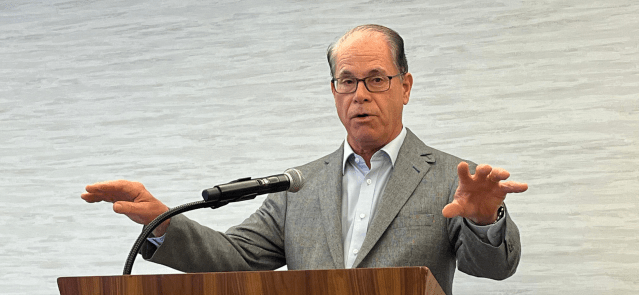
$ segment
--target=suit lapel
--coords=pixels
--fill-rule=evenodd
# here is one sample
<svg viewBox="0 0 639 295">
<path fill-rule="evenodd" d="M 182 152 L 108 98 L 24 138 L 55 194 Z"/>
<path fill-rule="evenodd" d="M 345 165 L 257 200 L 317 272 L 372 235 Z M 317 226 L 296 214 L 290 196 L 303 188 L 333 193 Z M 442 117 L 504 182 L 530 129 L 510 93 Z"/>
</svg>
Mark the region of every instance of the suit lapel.
<svg viewBox="0 0 639 295">
<path fill-rule="evenodd" d="M 409 130 L 407 130 L 407 135 L 400 150 L 390 178 L 379 202 L 376 207 L 376 212 L 368 229 L 366 236 L 353 267 L 355 267 L 366 257 L 412 194 L 430 168 L 430 163 L 434 162 L 431 154 L 423 149 L 419 148 L 426 146 Z"/>
<path fill-rule="evenodd" d="M 318 190 L 316 194 L 319 199 L 322 219 L 321 221 L 326 235 L 328 246 L 336 268 L 344 268 L 344 263 L 342 233 L 341 217 L 342 195 L 342 163 L 343 151 L 344 145 L 342 147 L 325 159 L 325 168 L 320 172 L 325 175 L 318 175 L 317 179 L 322 179 L 326 184 L 317 186 Z"/>
</svg>

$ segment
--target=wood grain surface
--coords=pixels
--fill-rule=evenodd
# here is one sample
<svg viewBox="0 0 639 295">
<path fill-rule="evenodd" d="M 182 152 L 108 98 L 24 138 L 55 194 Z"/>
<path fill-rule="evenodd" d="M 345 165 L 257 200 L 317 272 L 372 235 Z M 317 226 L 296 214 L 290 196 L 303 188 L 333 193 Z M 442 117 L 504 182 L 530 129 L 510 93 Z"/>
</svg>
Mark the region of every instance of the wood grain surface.
<svg viewBox="0 0 639 295">
<path fill-rule="evenodd" d="M 58 282 L 61 295 L 122 295 L 169 294 L 192 295 L 265 295 L 269 294 L 286 295 L 445 295 L 429 270 L 424 267 L 412 267 L 408 268 L 398 268 L 331 270 L 277 271 L 209 273 L 153 275 L 140 275 L 85 277 L 59 277 Z"/>
</svg>

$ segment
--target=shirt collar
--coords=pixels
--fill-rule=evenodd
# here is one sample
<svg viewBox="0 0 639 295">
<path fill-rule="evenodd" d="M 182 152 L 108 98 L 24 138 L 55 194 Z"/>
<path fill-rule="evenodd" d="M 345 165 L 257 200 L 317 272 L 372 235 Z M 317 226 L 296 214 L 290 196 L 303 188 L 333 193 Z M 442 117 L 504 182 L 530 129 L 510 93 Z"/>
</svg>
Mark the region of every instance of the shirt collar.
<svg viewBox="0 0 639 295">
<path fill-rule="evenodd" d="M 383 151 L 390 157 L 392 166 L 394 167 L 395 162 L 399 153 L 399 151 L 405 139 L 407 132 L 405 127 L 403 127 L 399 135 L 390 142 L 380 149 L 380 151 Z M 344 175 L 346 164 L 348 159 L 351 155 L 355 154 L 347 140 L 345 140 L 344 148 L 344 152 L 342 162 L 342 172 Z"/>
</svg>

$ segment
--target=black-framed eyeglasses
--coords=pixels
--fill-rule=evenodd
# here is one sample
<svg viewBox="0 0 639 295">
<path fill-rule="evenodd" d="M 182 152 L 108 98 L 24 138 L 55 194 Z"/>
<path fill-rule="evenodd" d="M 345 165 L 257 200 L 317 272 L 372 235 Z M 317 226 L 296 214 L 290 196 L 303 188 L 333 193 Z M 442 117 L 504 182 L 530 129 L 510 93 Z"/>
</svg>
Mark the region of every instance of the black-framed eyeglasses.
<svg viewBox="0 0 639 295">
<path fill-rule="evenodd" d="M 392 76 L 376 75 L 360 79 L 352 77 L 340 78 L 333 78 L 331 81 L 334 86 L 336 92 L 342 94 L 348 94 L 356 92 L 360 81 L 362 81 L 368 91 L 373 93 L 378 92 L 384 92 L 390 89 L 391 82 L 392 78 L 405 74 L 400 72 L 399 74 Z"/>
</svg>

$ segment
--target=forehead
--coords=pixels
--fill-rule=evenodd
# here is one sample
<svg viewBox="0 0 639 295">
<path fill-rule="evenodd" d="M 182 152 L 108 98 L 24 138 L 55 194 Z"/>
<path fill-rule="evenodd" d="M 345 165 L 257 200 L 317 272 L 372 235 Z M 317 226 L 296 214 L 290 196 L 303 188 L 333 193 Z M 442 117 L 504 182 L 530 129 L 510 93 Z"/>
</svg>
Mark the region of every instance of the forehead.
<svg viewBox="0 0 639 295">
<path fill-rule="evenodd" d="M 355 32 L 340 42 L 335 54 L 336 66 L 336 75 L 338 76 L 346 74 L 350 74 L 358 76 L 364 76 L 375 73 L 389 74 L 396 70 L 393 61 L 391 51 L 385 36 L 377 32 L 364 32 Z"/>
</svg>

